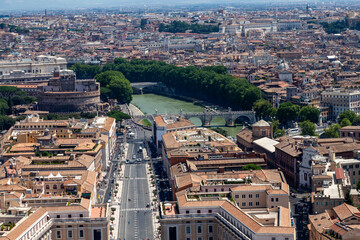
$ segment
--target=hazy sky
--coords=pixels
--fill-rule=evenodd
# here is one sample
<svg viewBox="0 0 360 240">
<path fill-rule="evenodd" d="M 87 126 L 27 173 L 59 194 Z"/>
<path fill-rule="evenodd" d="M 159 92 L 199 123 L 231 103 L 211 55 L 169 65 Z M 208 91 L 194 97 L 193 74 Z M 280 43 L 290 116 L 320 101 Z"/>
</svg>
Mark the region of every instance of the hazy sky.
<svg viewBox="0 0 360 240">
<path fill-rule="evenodd" d="M 173 0 L 0 0 L 0 10 L 32 10 L 55 9 L 63 9 L 86 8 L 93 8 L 122 7 L 131 6 L 142 7 L 145 5 L 155 5 L 184 4 L 215 3 L 219 4 L 234 3 L 245 3 L 258 2 L 269 3 L 277 1 L 289 2 L 300 1 L 302 0 L 299 0 L 236 0 Z"/>
<path fill-rule="evenodd" d="M 3 10 L 41 10 L 46 8 L 49 9 L 57 9 L 86 8 L 94 8 L 98 7 L 100 8 L 124 6 L 135 6 L 142 7 L 144 4 L 149 5 L 156 4 L 163 5 L 167 5 L 173 3 L 192 3 L 195 1 L 187 0 L 125 0 L 0 0 L 0 11 Z M 215 3 L 219 1 L 214 0 L 196 0 L 195 3 L 208 3 L 210 2 Z"/>
<path fill-rule="evenodd" d="M 152 5 L 162 5 L 166 6 L 178 4 L 222 4 L 235 3 L 239 4 L 244 3 L 259 3 L 267 5 L 286 3 L 297 3 L 304 4 L 313 2 L 321 3 L 323 4 L 327 2 L 358 2 L 358 0 L 0 0 L 0 11 L 5 10 L 34 10 L 55 9 L 66 9 L 89 8 L 100 8 L 123 7 L 142 7 L 145 5 L 149 6 Z"/>
</svg>

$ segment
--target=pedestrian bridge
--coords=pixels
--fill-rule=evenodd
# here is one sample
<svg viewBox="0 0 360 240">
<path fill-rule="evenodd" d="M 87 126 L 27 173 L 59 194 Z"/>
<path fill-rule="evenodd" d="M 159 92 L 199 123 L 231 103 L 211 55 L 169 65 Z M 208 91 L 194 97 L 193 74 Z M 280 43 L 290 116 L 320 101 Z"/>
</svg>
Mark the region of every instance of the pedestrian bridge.
<svg viewBox="0 0 360 240">
<path fill-rule="evenodd" d="M 229 111 L 221 111 L 223 112 L 204 110 L 204 112 L 190 113 L 183 113 L 180 110 L 180 114 L 165 114 L 168 116 L 179 117 L 184 118 L 189 120 L 192 118 L 196 118 L 200 119 L 203 127 L 207 127 L 210 126 L 211 121 L 216 117 L 221 117 L 225 120 L 226 124 L 224 125 L 229 126 L 234 126 L 236 120 L 240 118 L 244 121 L 251 123 L 253 123 L 256 121 L 255 112 L 253 111 L 231 111 L 231 109 L 227 110 Z M 144 119 L 147 119 L 153 123 L 154 121 L 154 117 L 159 114 L 151 114 L 149 115 L 133 115 L 132 118 L 135 122 L 138 122 Z"/>
</svg>

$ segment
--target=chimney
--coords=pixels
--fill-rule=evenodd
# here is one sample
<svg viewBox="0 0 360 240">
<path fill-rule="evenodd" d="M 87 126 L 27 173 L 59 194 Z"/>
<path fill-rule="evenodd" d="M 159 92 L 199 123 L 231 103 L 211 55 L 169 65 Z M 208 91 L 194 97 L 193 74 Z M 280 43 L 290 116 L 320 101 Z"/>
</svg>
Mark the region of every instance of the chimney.
<svg viewBox="0 0 360 240">
<path fill-rule="evenodd" d="M 335 154 L 330 148 L 329 151 L 329 156 L 330 162 L 334 162 L 335 158 Z"/>
</svg>

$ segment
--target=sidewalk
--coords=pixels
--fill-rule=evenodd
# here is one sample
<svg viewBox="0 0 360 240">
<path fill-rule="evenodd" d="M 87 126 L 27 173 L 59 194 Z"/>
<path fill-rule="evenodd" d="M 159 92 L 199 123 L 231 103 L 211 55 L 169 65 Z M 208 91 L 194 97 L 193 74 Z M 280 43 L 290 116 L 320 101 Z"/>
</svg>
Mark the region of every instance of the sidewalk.
<svg viewBox="0 0 360 240">
<path fill-rule="evenodd" d="M 123 163 L 120 168 L 119 166 L 120 173 L 118 174 L 117 175 L 115 183 L 115 191 L 118 191 L 117 192 L 116 196 L 114 193 L 114 196 L 110 205 L 109 204 L 110 218 L 114 218 L 114 221 L 110 221 L 111 227 L 114 229 L 111 231 L 110 239 L 118 239 L 119 232 L 120 216 L 120 210 L 121 198 L 123 183 L 122 179 L 124 176 L 124 169 L 125 167 Z M 124 153 L 126 153 L 122 155 L 122 160 L 125 161 L 128 152 L 128 148 L 129 144 L 125 142 L 124 149 Z M 115 211 L 111 211 L 114 209 L 115 207 Z M 117 183 L 118 185 L 117 187 L 116 185 Z"/>
<path fill-rule="evenodd" d="M 154 198 L 158 199 L 156 194 L 152 194 L 155 189 L 156 191 L 156 187 L 151 184 L 152 179 L 151 178 L 150 176 L 155 174 L 152 172 L 154 171 L 150 172 L 149 162 L 146 163 L 146 168 L 147 178 L 149 186 L 149 192 L 152 192 L 150 201 L 155 205 L 150 207 L 153 209 L 152 215 L 153 223 L 154 239 L 160 239 L 160 231 L 157 229 L 161 226 L 160 225 L 159 219 L 160 217 L 158 209 L 159 204 L 157 199 L 155 203 L 153 200 Z"/>
</svg>

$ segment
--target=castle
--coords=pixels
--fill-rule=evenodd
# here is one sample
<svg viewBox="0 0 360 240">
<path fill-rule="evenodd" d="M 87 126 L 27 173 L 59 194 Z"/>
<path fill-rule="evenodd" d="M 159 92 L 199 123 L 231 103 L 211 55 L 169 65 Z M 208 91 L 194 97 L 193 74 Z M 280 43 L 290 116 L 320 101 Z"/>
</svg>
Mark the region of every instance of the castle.
<svg viewBox="0 0 360 240">
<path fill-rule="evenodd" d="M 46 83 L 40 84 L 38 87 L 38 102 L 39 110 L 54 112 L 69 112 L 92 111 L 96 111 L 97 106 L 100 102 L 100 84 L 93 79 L 77 80 L 73 70 L 56 70 L 53 77 Z"/>
</svg>

